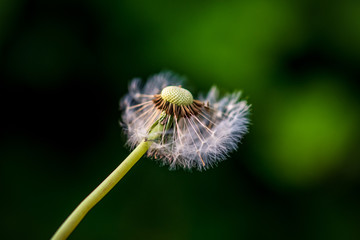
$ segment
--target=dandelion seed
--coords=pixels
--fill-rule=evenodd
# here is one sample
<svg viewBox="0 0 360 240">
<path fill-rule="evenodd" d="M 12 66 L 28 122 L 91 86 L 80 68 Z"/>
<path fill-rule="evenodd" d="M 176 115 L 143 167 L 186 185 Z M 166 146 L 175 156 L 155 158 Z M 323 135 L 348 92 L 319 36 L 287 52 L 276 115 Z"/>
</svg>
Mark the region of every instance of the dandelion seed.
<svg viewBox="0 0 360 240">
<path fill-rule="evenodd" d="M 164 127 L 156 133 L 159 137 L 154 139 L 146 155 L 159 160 L 164 165 L 169 165 L 170 169 L 182 168 L 189 169 L 194 168 L 202 170 L 212 167 L 227 157 L 230 152 L 236 149 L 240 140 L 248 130 L 249 119 L 248 118 L 249 106 L 245 100 L 240 101 L 240 92 L 226 95 L 219 99 L 219 90 L 214 86 L 205 97 L 200 97 L 196 101 L 190 92 L 182 87 L 182 79 L 169 72 L 164 72 L 151 77 L 143 87 L 137 78 L 129 84 L 129 93 L 121 100 L 122 116 L 122 124 L 128 136 L 127 144 L 132 148 L 148 137 L 151 127 L 159 123 Z"/>
</svg>

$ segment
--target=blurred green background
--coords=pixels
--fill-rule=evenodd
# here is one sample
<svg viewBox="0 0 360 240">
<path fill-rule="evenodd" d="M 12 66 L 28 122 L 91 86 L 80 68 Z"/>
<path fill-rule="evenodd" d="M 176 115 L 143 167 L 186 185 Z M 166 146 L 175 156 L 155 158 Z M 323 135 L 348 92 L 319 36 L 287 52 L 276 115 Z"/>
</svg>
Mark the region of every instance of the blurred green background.
<svg viewBox="0 0 360 240">
<path fill-rule="evenodd" d="M 169 171 L 150 159 L 143 158 L 125 177 L 86 217 L 72 235 L 71 239 L 350 239 L 360 239 L 360 156 L 359 143 L 360 97 L 357 81 L 360 77 L 360 1 L 300 1 L 271 0 L 225 1 L 216 0 L 204 1 L 173 0 L 133 1 L 89 1 L 0 0 L 0 105 L 1 116 L 0 159 L 1 209 L 0 239 L 48 239 L 80 201 L 112 171 L 130 152 L 124 145 L 126 140 L 118 123 L 119 118 L 118 101 L 127 91 L 127 84 L 134 77 L 145 78 L 164 69 L 169 69 L 188 77 L 187 86 L 195 94 L 205 92 L 215 83 L 223 93 L 242 88 L 245 97 L 252 105 L 250 132 L 245 137 L 237 152 L 232 153 L 228 160 L 205 172 Z"/>
</svg>

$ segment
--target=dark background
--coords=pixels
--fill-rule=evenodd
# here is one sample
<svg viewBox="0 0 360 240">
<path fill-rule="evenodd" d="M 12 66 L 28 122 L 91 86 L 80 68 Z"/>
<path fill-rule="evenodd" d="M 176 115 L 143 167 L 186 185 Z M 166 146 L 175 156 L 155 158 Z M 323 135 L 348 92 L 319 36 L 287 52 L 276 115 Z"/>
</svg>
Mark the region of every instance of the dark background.
<svg viewBox="0 0 360 240">
<path fill-rule="evenodd" d="M 356 82 L 360 75 L 360 1 L 284 1 L 280 0 L 218 1 L 159 0 L 147 1 L 84 1 L 57 0 L 53 1 L 0 0 L 0 103 L 1 119 L 0 156 L 1 212 L 0 239 L 48 239 L 82 199 L 102 181 L 130 152 L 124 145 L 126 140 L 118 123 L 120 117 L 118 101 L 127 91 L 127 84 L 134 77 L 145 78 L 164 69 L 169 69 L 188 77 L 187 86 L 195 94 L 205 92 L 214 84 L 224 92 L 242 88 L 245 97 L 252 105 L 250 133 L 246 135 L 238 150 L 216 168 L 203 172 L 170 171 L 148 158 L 141 159 L 118 185 L 89 213 L 72 235 L 71 239 L 350 239 L 360 239 L 360 212 L 359 89 Z"/>
</svg>

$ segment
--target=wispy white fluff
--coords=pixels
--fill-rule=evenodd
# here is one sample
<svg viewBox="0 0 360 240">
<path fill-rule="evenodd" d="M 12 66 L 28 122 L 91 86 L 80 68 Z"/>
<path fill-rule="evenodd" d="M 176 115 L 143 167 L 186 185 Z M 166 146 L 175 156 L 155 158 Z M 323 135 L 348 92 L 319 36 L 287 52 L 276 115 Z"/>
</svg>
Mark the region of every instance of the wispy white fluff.
<svg viewBox="0 0 360 240">
<path fill-rule="evenodd" d="M 240 99 L 241 93 L 237 92 L 231 93 L 219 99 L 219 92 L 216 87 L 212 87 L 208 94 L 204 97 L 200 96 L 197 99 L 203 102 L 206 107 L 198 114 L 189 118 L 185 118 L 177 119 L 176 124 L 174 123 L 171 129 L 163 133 L 164 137 L 154 142 L 148 151 L 148 155 L 158 159 L 164 165 L 169 165 L 170 170 L 180 167 L 187 169 L 195 168 L 199 170 L 203 170 L 213 166 L 226 158 L 231 151 L 236 150 L 239 142 L 248 130 L 249 121 L 248 116 L 249 106 L 246 101 Z M 151 126 L 162 114 L 161 110 L 157 109 L 152 102 L 153 95 L 160 94 L 161 90 L 168 86 L 175 86 L 182 85 L 182 79 L 169 72 L 165 72 L 150 77 L 144 86 L 141 85 L 141 81 L 137 79 L 132 80 L 129 86 L 129 92 L 120 102 L 123 111 L 122 118 L 122 124 L 128 136 L 127 144 L 133 148 L 148 136 L 148 131 Z"/>
</svg>

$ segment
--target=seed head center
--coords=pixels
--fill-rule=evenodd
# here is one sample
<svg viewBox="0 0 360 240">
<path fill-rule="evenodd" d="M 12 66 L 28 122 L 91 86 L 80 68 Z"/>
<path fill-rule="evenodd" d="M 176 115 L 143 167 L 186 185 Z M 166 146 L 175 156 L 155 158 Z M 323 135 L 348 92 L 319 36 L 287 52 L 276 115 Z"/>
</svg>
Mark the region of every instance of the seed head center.
<svg viewBox="0 0 360 240">
<path fill-rule="evenodd" d="M 180 106 L 185 105 L 189 105 L 193 103 L 193 97 L 191 93 L 187 90 L 183 88 L 176 86 L 168 86 L 163 89 L 161 93 L 161 98 L 164 100 L 176 105 Z"/>
</svg>

